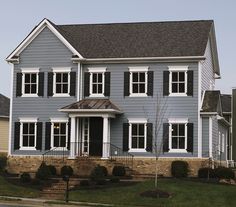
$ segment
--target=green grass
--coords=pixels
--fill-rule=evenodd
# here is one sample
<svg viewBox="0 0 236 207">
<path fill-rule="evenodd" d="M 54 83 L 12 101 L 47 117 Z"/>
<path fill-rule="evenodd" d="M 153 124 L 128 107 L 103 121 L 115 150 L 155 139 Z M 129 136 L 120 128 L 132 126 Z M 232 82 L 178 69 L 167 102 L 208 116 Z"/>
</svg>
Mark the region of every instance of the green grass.
<svg viewBox="0 0 236 207">
<path fill-rule="evenodd" d="M 76 201 L 96 202 L 110 204 L 114 204 L 117 206 L 156 206 L 154 207 L 163 206 L 181 206 L 179 207 L 199 206 L 203 207 L 210 206 L 215 206 L 213 207 L 222 206 L 231 206 L 231 207 L 236 205 L 236 186 L 217 184 L 204 183 L 192 181 L 185 180 L 171 179 L 160 179 L 159 182 L 159 189 L 172 193 L 174 195 L 170 198 L 157 198 L 157 199 L 141 197 L 139 194 L 144 191 L 148 190 L 152 190 L 154 182 L 150 181 L 143 182 L 136 185 L 125 187 L 121 187 L 107 188 L 96 190 L 79 190 L 70 192 L 70 199 Z"/>
<path fill-rule="evenodd" d="M 1 176 L 0 177 L 0 196 L 7 196 L 24 197 L 28 197 L 32 198 L 40 196 L 39 195 L 39 191 L 34 189 L 22 187 L 15 185 L 12 184 L 8 182 Z"/>
</svg>

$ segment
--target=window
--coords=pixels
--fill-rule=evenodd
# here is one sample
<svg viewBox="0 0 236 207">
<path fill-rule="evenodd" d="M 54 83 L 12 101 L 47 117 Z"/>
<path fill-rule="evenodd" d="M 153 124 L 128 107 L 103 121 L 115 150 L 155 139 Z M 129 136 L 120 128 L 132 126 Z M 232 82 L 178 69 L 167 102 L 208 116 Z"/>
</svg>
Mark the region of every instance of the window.
<svg viewBox="0 0 236 207">
<path fill-rule="evenodd" d="M 20 122 L 21 122 L 20 129 L 20 150 L 36 150 L 36 143 L 37 131 L 37 127 L 36 122 L 37 124 L 37 119 L 21 119 Z"/>
<path fill-rule="evenodd" d="M 105 76 L 106 68 L 89 68 L 88 70 L 90 73 L 90 87 L 89 85 L 90 90 L 89 92 L 91 97 L 102 97 L 104 96 L 105 86 Z"/>
<path fill-rule="evenodd" d="M 131 67 L 129 68 L 130 74 L 130 96 L 147 96 L 147 80 L 148 74 L 147 76 L 148 67 Z"/>
<path fill-rule="evenodd" d="M 170 130 L 169 137 L 169 144 L 170 152 L 187 152 L 187 119 L 186 121 L 182 120 L 177 120 L 175 121 L 169 121 L 169 132 Z"/>
<path fill-rule="evenodd" d="M 129 120 L 129 147 L 130 151 L 141 151 L 146 152 L 146 141 L 147 121 L 145 120 L 137 120 L 133 119 L 135 120 Z"/>
<path fill-rule="evenodd" d="M 169 80 L 169 90 L 170 96 L 172 95 L 176 96 L 177 95 L 186 95 L 187 97 L 187 73 L 188 67 L 180 66 L 169 66 L 169 73 L 170 71 Z"/>
<path fill-rule="evenodd" d="M 70 73 L 71 69 L 69 68 L 53 68 L 54 75 L 53 78 L 53 96 L 70 96 Z"/>
</svg>

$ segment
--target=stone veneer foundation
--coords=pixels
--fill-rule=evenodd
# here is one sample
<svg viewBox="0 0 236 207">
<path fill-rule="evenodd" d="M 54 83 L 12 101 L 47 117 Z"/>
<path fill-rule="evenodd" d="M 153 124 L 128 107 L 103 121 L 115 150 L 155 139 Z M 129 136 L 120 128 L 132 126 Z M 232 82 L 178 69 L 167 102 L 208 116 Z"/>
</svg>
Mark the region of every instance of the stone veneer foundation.
<svg viewBox="0 0 236 207">
<path fill-rule="evenodd" d="M 60 168 L 65 165 L 70 165 L 73 169 L 75 175 L 84 176 L 88 176 L 94 167 L 98 164 L 104 166 L 108 169 L 108 173 L 111 174 L 113 167 L 118 164 L 118 162 L 109 160 L 103 160 L 99 158 L 89 158 L 83 157 L 75 159 L 69 159 L 65 158 L 65 159 L 53 157 L 48 157 L 46 161 L 45 160 L 46 164 L 50 164 L 55 166 L 59 174 Z M 8 172 L 13 173 L 19 174 L 24 172 L 35 173 L 42 162 L 42 158 L 38 156 L 8 156 L 8 164 L 7 168 Z M 208 167 L 208 159 L 190 158 L 158 158 L 158 174 L 165 176 L 171 176 L 170 170 L 172 161 L 176 160 L 180 160 L 187 161 L 189 165 L 189 176 L 197 176 L 198 169 L 202 167 Z M 134 158 L 133 163 L 133 174 L 155 174 L 155 158 Z"/>
</svg>

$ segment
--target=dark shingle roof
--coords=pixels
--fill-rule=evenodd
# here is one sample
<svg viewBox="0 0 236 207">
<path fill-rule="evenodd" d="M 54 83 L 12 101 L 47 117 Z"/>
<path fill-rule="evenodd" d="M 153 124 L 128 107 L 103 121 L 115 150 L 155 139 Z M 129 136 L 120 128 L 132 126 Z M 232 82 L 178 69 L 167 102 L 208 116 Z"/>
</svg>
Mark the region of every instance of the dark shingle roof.
<svg viewBox="0 0 236 207">
<path fill-rule="evenodd" d="M 229 112 L 230 114 L 231 110 L 231 100 L 232 96 L 227 94 L 222 94 L 221 97 L 221 101 L 222 111 L 223 113 L 227 113 Z"/>
<path fill-rule="evenodd" d="M 210 31 L 213 24 L 213 20 L 203 20 L 199 21 L 184 21 L 162 22 L 132 23 L 97 24 L 73 25 L 57 25 L 53 24 L 55 27 L 74 48 L 85 58 L 120 58 L 143 57 L 167 57 L 190 56 L 203 56 L 204 54 Z"/>
<path fill-rule="evenodd" d="M 5 96 L 1 94 L 0 95 L 0 117 L 5 116 L 3 117 L 8 116 L 9 116 L 10 100 L 10 99 Z"/>
<path fill-rule="evenodd" d="M 220 91 L 216 90 L 218 91 L 205 91 L 204 99 L 203 101 L 202 108 L 201 112 L 219 112 L 220 95 Z"/>
</svg>

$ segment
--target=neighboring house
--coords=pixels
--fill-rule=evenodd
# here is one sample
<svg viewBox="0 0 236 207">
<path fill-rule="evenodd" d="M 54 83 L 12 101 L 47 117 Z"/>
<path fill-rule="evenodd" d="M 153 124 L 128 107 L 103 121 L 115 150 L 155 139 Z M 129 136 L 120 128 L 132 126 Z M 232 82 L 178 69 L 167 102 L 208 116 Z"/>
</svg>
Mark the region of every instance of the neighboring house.
<svg viewBox="0 0 236 207">
<path fill-rule="evenodd" d="M 154 169 L 153 164 L 156 148 L 163 164 L 163 174 L 167 173 L 171 161 L 175 159 L 184 159 L 189 161 L 193 174 L 210 157 L 226 161 L 227 156 L 214 156 L 216 140 L 218 140 L 221 130 L 225 132 L 229 129 L 229 123 L 224 119 L 220 105 L 214 108 L 213 115 L 204 110 L 204 103 L 209 91 L 214 90 L 215 80 L 220 78 L 220 72 L 217 51 L 214 24 L 212 20 L 138 23 L 95 24 L 77 25 L 57 25 L 44 18 L 6 59 L 9 63 L 13 63 L 12 80 L 12 118 L 10 139 L 11 145 L 9 153 L 12 159 L 18 159 L 19 154 L 24 161 L 24 165 L 31 164 L 32 160 L 51 150 L 55 154 L 66 153 L 71 160 L 81 156 L 92 157 L 108 161 L 112 157 L 134 156 L 133 165 L 135 170 L 144 173 L 153 173 Z"/>
<path fill-rule="evenodd" d="M 236 89 L 235 87 L 232 91 L 232 132 L 233 148 L 232 146 L 233 150 L 232 157 L 235 162 L 236 158 Z"/>
<path fill-rule="evenodd" d="M 10 103 L 10 99 L 1 94 L 0 95 L 0 153 L 6 153 L 8 152 L 8 148 L 9 132 L 9 113 Z"/>
</svg>

